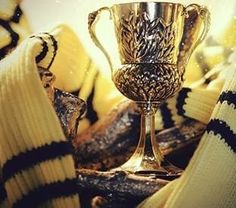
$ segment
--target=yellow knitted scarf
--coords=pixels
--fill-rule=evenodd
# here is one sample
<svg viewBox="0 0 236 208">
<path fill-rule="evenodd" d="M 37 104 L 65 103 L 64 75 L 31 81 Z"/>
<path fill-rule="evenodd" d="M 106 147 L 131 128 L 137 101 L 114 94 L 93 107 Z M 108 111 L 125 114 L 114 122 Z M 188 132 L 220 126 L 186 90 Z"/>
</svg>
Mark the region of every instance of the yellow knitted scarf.
<svg viewBox="0 0 236 208">
<path fill-rule="evenodd" d="M 233 63 L 230 69 L 228 69 L 225 79 L 226 81 L 214 108 L 213 112 L 207 126 L 206 130 L 196 151 L 188 166 L 180 178 L 170 183 L 165 187 L 147 199 L 138 206 L 141 208 L 157 208 L 161 207 L 170 208 L 213 208 L 217 207 L 234 208 L 236 205 L 236 67 Z M 202 100 L 202 105 L 204 104 L 204 100 Z M 199 104 L 199 108 L 201 108 L 201 104 Z"/>
<path fill-rule="evenodd" d="M 59 26 L 49 34 L 38 34 L 26 39 L 25 35 L 30 32 L 22 32 L 22 28 L 29 28 L 24 18 L 16 19 L 13 11 L 17 11 L 19 2 L 4 0 L 7 5 L 0 15 L 4 24 L 12 27 L 16 34 L 20 34 L 19 42 L 14 43 L 4 27 L 0 29 L 4 32 L 0 34 L 0 47 L 4 56 L 24 39 L 26 40 L 10 54 L 0 61 L 0 162 L 4 190 L 0 190 L 0 207 L 34 207 L 38 205 L 49 207 L 79 207 L 79 200 L 76 193 L 74 165 L 70 153 L 70 148 L 67 143 L 54 110 L 41 84 L 37 70 L 38 66 L 49 68 L 57 75 L 56 86 L 63 90 L 75 92 L 88 103 L 88 112 L 81 124 L 82 131 L 105 115 L 117 103 L 123 98 L 114 87 L 110 80 L 103 76 L 83 48 L 75 34 L 67 26 Z M 160 110 L 157 114 L 157 127 L 161 129 L 170 127 L 182 121 L 185 116 L 193 118 L 208 124 L 207 129 L 198 148 L 183 175 L 178 179 L 172 182 L 142 203 L 139 207 L 178 207 L 185 208 L 199 207 L 203 208 L 220 207 L 235 207 L 236 201 L 236 119 L 236 67 L 232 65 L 230 70 L 225 70 L 227 75 L 219 76 L 206 87 L 201 85 L 204 80 L 184 88 L 175 96 L 162 105 Z M 54 37 L 58 45 L 55 45 Z"/>
<path fill-rule="evenodd" d="M 28 38 L 22 43 L 9 55 L 0 61 L 0 140 L 0 163 L 2 171 L 2 177 L 6 198 L 0 196 L 3 200 L 0 207 L 35 207 L 38 205 L 45 207 L 79 207 L 79 199 L 77 193 L 75 168 L 71 153 L 72 153 L 71 145 L 67 142 L 60 125 L 58 118 L 46 93 L 41 83 L 38 73 L 38 66 L 48 67 L 51 62 L 53 49 L 57 41 L 47 34 L 41 34 Z M 58 37 L 63 27 L 57 30 L 53 37 Z M 52 47 L 47 48 L 49 52 L 45 54 L 45 48 L 43 42 Z"/>
</svg>

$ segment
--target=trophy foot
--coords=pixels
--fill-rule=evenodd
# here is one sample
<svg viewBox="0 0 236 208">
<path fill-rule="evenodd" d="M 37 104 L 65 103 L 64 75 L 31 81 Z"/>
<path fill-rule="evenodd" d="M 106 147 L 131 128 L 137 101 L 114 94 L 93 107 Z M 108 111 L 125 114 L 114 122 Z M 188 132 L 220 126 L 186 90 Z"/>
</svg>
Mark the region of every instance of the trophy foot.
<svg viewBox="0 0 236 208">
<path fill-rule="evenodd" d="M 136 171 L 133 173 L 137 175 L 147 176 L 151 176 L 155 178 L 158 178 L 168 180 L 172 180 L 177 178 L 180 177 L 183 171 L 183 170 L 173 165 L 173 164 L 166 160 L 165 160 L 161 162 L 161 165 L 157 168 L 152 168 L 146 169 L 141 167 Z"/>
<path fill-rule="evenodd" d="M 172 180 L 177 178 L 182 175 L 183 170 L 175 166 L 168 161 L 164 159 L 160 164 L 153 158 L 143 158 L 141 161 L 133 158 L 130 158 L 126 163 L 121 166 L 111 170 L 114 171 L 123 171 L 127 173 L 128 174 L 133 174 L 143 176 L 168 180 Z"/>
</svg>

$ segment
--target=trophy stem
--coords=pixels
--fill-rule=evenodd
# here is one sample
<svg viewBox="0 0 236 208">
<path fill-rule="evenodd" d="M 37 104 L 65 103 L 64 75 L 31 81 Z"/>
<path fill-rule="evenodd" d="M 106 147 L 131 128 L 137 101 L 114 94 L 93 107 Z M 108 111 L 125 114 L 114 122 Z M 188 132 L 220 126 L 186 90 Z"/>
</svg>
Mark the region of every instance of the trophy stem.
<svg viewBox="0 0 236 208">
<path fill-rule="evenodd" d="M 154 102 L 139 102 L 137 103 L 141 110 L 141 123 L 140 136 L 137 148 L 131 157 L 126 163 L 121 166 L 121 169 L 129 172 L 136 173 L 151 173 L 164 174 L 165 176 L 169 172 L 163 168 L 162 165 L 164 159 L 157 143 L 155 133 L 155 114 L 158 107 L 160 103 Z"/>
</svg>

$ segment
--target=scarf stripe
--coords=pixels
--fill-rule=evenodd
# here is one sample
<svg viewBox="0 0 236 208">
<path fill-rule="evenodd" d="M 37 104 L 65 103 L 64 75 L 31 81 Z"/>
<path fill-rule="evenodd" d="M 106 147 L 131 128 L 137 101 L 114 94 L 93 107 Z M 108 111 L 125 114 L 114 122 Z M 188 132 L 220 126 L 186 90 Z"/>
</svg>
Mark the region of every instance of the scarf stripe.
<svg viewBox="0 0 236 208">
<path fill-rule="evenodd" d="M 184 115 L 185 113 L 185 112 L 184 108 L 183 108 L 186 103 L 185 100 L 188 97 L 188 93 L 192 91 L 191 90 L 190 88 L 182 88 L 178 95 L 177 100 L 176 106 L 178 114 L 180 115 Z"/>
<path fill-rule="evenodd" d="M 230 91 L 223 91 L 220 96 L 218 102 L 223 103 L 225 101 L 226 101 L 228 105 L 234 104 L 234 105 L 236 109 L 236 91 L 232 91 L 228 90 Z"/>
<path fill-rule="evenodd" d="M 230 146 L 235 153 L 236 153 L 236 134 L 234 134 L 230 127 L 225 121 L 217 119 L 212 119 L 208 124 L 206 130 L 208 133 L 213 132 L 214 136 L 215 135 L 219 134 L 220 135 L 222 139 L 224 139 L 226 143 Z"/>
<path fill-rule="evenodd" d="M 49 69 L 51 66 L 56 56 L 56 55 L 58 48 L 58 44 L 56 40 L 53 36 L 54 35 L 52 35 L 48 33 L 43 33 L 49 36 L 52 42 L 53 50 L 53 57 L 52 57 L 50 62 L 47 68 L 49 71 Z"/>
<path fill-rule="evenodd" d="M 7 194 L 6 196 L 6 191 L 4 187 L 3 181 L 0 180 L 0 205 L 5 199 L 6 201 Z"/>
<path fill-rule="evenodd" d="M 9 23 L 1 19 L 0 20 L 0 25 L 8 32 L 11 39 L 11 42 L 5 46 L 1 48 L 0 49 L 0 59 L 4 57 L 5 57 L 8 52 L 8 50 L 9 50 L 16 47 L 18 43 L 19 39 L 19 35 L 13 30 Z"/>
<path fill-rule="evenodd" d="M 5 182 L 15 175 L 19 172 L 23 170 L 27 169 L 41 162 L 48 160 L 53 159 L 71 154 L 72 154 L 73 150 L 72 146 L 69 142 L 65 141 L 61 141 L 59 142 L 53 142 L 50 144 L 46 144 L 43 146 L 36 148 L 38 149 L 33 149 L 26 152 L 23 152 L 14 157 L 10 160 L 9 160 L 4 164 L 2 169 L 3 175 L 3 181 Z"/>
<path fill-rule="evenodd" d="M 42 37 L 38 36 L 31 36 L 31 38 L 35 38 L 35 37 L 41 40 L 42 42 L 41 46 L 42 44 L 42 49 L 40 53 L 36 56 L 35 61 L 36 59 L 36 63 L 38 63 L 45 58 L 48 52 L 48 47 L 46 42 Z"/>
<path fill-rule="evenodd" d="M 19 5 L 16 6 L 13 16 L 10 18 L 10 21 L 17 23 L 19 23 L 21 17 L 23 13 Z"/>
<path fill-rule="evenodd" d="M 33 207 L 39 206 L 47 201 L 55 198 L 69 196 L 77 194 L 77 190 L 76 179 L 72 178 L 74 179 L 67 179 L 61 182 L 61 181 L 44 185 L 37 188 L 27 194 L 13 204 L 13 208 Z"/>
<path fill-rule="evenodd" d="M 38 35 L 34 35 L 29 38 L 38 38 L 42 43 L 41 42 L 42 49 L 40 53 L 35 57 L 37 65 L 42 67 L 48 70 L 51 66 L 54 60 L 57 53 L 58 48 L 58 44 L 56 40 L 53 36 L 53 35 L 50 34 L 46 32 L 45 33 L 41 33 Z M 49 60 L 49 61 L 46 66 L 42 65 L 41 61 L 47 60 L 45 59 Z"/>
<path fill-rule="evenodd" d="M 94 108 L 93 104 L 95 93 L 95 85 L 97 78 L 99 74 L 98 72 L 97 72 L 94 77 L 94 79 L 92 85 L 93 86 L 91 91 L 86 101 L 87 105 L 87 110 L 86 115 L 85 115 L 88 120 L 89 120 L 91 124 L 95 123 L 98 119 L 98 117 L 97 113 Z"/>
<path fill-rule="evenodd" d="M 174 126 L 174 120 L 172 118 L 172 114 L 171 109 L 168 108 L 168 104 L 166 102 L 164 103 L 160 106 L 160 110 L 164 125 L 164 126 L 162 127 L 167 128 Z"/>
</svg>

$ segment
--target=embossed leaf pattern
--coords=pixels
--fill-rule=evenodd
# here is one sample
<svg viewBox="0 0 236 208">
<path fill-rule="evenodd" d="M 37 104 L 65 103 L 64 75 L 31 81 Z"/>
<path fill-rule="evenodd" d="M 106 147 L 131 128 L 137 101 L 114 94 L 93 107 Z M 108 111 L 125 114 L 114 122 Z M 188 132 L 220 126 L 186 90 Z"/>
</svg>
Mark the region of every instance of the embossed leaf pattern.
<svg viewBox="0 0 236 208">
<path fill-rule="evenodd" d="M 131 11 L 128 17 L 121 18 L 121 29 L 116 31 L 118 35 L 119 40 L 120 44 L 119 44 L 121 56 L 125 58 L 126 61 L 130 63 L 143 62 L 155 63 L 157 62 L 161 63 L 162 62 L 173 63 L 173 57 L 175 33 L 175 27 L 172 23 L 166 24 L 162 18 L 158 18 L 151 21 L 147 13 L 143 12 L 139 14 L 134 15 Z"/>
<path fill-rule="evenodd" d="M 120 92 L 130 99 L 136 101 L 157 101 L 159 102 L 168 98 L 176 93 L 181 87 L 182 81 L 181 75 L 176 65 L 170 64 L 159 64 L 145 63 L 143 64 L 127 64 L 123 65 L 123 67 L 116 71 L 113 75 L 113 80 L 116 86 Z"/>
</svg>

